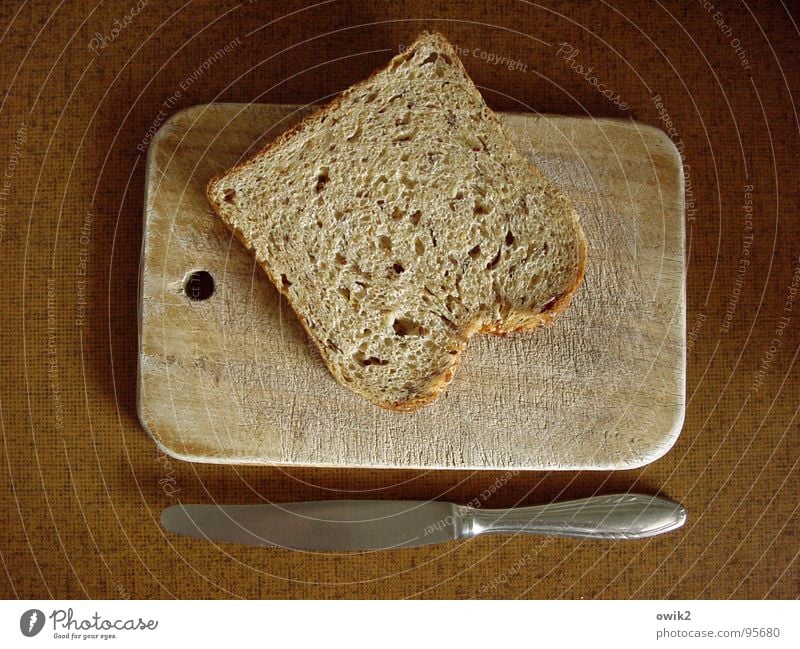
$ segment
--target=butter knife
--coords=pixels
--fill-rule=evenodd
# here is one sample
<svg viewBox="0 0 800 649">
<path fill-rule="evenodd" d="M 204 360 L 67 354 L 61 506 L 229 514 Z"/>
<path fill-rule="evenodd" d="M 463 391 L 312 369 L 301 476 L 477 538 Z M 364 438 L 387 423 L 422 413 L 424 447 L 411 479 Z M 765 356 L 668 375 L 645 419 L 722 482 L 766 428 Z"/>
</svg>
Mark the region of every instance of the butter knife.
<svg viewBox="0 0 800 649">
<path fill-rule="evenodd" d="M 680 504 L 660 497 L 632 494 L 597 496 L 576 500 L 529 507 L 485 510 L 436 501 L 331 500 L 326 501 L 249 505 L 203 505 L 181 504 L 164 509 L 161 518 L 162 527 L 176 534 L 204 540 L 310 551 L 368 551 L 428 545 L 469 538 L 484 534 L 536 534 L 595 539 L 638 539 L 658 535 L 681 527 L 686 519 L 686 509 Z"/>
</svg>

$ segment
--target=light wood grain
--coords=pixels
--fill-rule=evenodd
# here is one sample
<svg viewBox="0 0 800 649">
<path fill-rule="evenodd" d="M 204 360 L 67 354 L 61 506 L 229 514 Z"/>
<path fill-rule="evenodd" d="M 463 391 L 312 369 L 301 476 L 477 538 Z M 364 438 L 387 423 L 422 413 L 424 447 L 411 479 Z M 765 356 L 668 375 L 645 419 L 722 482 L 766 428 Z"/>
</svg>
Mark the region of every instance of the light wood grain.
<svg viewBox="0 0 800 649">
<path fill-rule="evenodd" d="M 208 178 L 249 155 L 301 119 L 309 110 L 289 106 L 217 104 L 191 108 L 174 116 L 154 137 L 148 155 L 141 291 L 138 397 L 140 421 L 164 451 L 183 459 L 203 462 L 435 468 L 587 469 L 632 468 L 656 459 L 670 448 L 682 426 L 685 398 L 685 278 L 682 167 L 677 151 L 663 132 L 634 122 L 515 114 L 503 115 L 518 145 L 575 202 L 590 246 L 586 278 L 571 306 L 552 327 L 506 338 L 474 336 L 446 396 L 415 414 L 384 411 L 336 384 L 291 312 L 251 257 L 210 210 L 203 191 Z M 184 277 L 197 268 L 211 272 L 217 289 L 208 301 L 192 301 L 183 292 Z"/>
</svg>

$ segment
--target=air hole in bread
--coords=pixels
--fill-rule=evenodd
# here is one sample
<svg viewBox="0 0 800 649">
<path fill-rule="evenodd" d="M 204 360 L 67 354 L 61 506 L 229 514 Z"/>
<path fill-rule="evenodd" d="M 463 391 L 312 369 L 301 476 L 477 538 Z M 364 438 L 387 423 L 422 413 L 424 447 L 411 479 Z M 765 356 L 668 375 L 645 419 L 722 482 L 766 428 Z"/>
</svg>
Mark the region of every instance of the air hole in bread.
<svg viewBox="0 0 800 649">
<path fill-rule="evenodd" d="M 413 225 L 416 226 L 419 224 L 422 214 L 420 210 L 415 210 L 410 216 L 410 220 Z"/>
<path fill-rule="evenodd" d="M 488 214 L 490 210 L 486 203 L 479 199 L 476 199 L 475 201 L 473 210 L 475 215 Z"/>
<path fill-rule="evenodd" d="M 391 219 L 395 221 L 401 220 L 404 215 L 404 211 L 397 206 L 394 206 L 394 207 L 391 214 Z"/>
<path fill-rule="evenodd" d="M 476 245 L 471 249 L 470 249 L 468 253 L 469 257 L 473 258 L 473 259 L 479 256 L 481 252 L 481 250 L 480 245 Z"/>
<path fill-rule="evenodd" d="M 505 237 L 505 242 L 506 246 L 511 246 L 515 243 L 515 238 L 513 234 L 510 230 L 508 230 Z"/>
<path fill-rule="evenodd" d="M 381 235 L 378 240 L 380 249 L 389 253 L 392 249 L 392 242 L 390 237 L 385 235 Z"/>
<path fill-rule="evenodd" d="M 398 134 L 392 138 L 392 142 L 397 143 L 410 141 L 414 138 L 415 132 L 414 130 L 406 130 L 408 131 L 403 131 Z"/>
<path fill-rule="evenodd" d="M 561 294 L 553 296 L 547 303 L 546 301 L 545 305 L 541 308 L 541 313 L 545 313 L 551 311 L 561 297 Z"/>
<path fill-rule="evenodd" d="M 415 240 L 415 249 L 416 253 L 418 256 L 422 256 L 424 254 L 425 250 L 425 246 L 422 240 L 418 237 Z"/>
<path fill-rule="evenodd" d="M 489 270 L 493 270 L 498 264 L 501 257 L 502 248 L 503 247 L 499 248 L 497 253 L 492 260 L 488 262 L 486 268 Z"/>
<path fill-rule="evenodd" d="M 329 167 L 324 167 L 318 172 L 316 181 L 315 190 L 316 193 L 320 193 L 325 187 L 326 183 L 328 183 L 330 179 L 329 176 Z"/>
<path fill-rule="evenodd" d="M 406 188 L 413 189 L 417 185 L 417 181 L 409 177 L 405 174 L 401 174 L 400 181 Z"/>
<path fill-rule="evenodd" d="M 224 201 L 231 204 L 235 202 L 236 193 L 235 189 L 229 188 L 224 189 L 223 198 Z"/>
<path fill-rule="evenodd" d="M 404 273 L 405 269 L 403 265 L 399 263 L 395 263 L 392 267 L 395 273 L 399 274 L 397 275 Z"/>
<path fill-rule="evenodd" d="M 353 358 L 362 366 L 366 367 L 375 365 L 380 366 L 384 366 L 388 364 L 388 360 L 377 358 L 379 357 L 371 356 L 367 357 L 365 353 L 361 351 L 359 351 L 353 354 Z"/>
<path fill-rule="evenodd" d="M 396 335 L 401 337 L 410 336 L 423 336 L 427 334 L 427 329 L 422 325 L 409 318 L 399 318 L 394 320 L 392 326 Z"/>
<path fill-rule="evenodd" d="M 434 63 L 438 58 L 439 56 L 440 55 L 436 52 L 432 52 L 422 61 L 420 65 L 425 65 Z"/>
<path fill-rule="evenodd" d="M 345 287 L 341 287 L 338 289 L 340 294 L 349 302 L 349 301 L 351 297 L 351 293 L 349 289 Z"/>
<path fill-rule="evenodd" d="M 504 302 L 502 294 L 503 293 L 497 280 L 498 279 L 494 279 L 492 285 L 494 296 L 494 303 L 498 304 L 502 304 Z"/>
<path fill-rule="evenodd" d="M 342 265 L 346 265 L 347 263 L 347 258 L 343 255 L 342 254 L 337 252 L 335 255 L 335 260 L 338 264 Z"/>
<path fill-rule="evenodd" d="M 288 289 L 292 284 L 292 283 L 285 274 L 281 274 L 281 280 L 282 286 L 286 289 Z"/>
<path fill-rule="evenodd" d="M 457 329 L 457 327 L 455 323 L 450 319 L 442 314 L 436 314 L 446 325 L 452 329 Z"/>
</svg>

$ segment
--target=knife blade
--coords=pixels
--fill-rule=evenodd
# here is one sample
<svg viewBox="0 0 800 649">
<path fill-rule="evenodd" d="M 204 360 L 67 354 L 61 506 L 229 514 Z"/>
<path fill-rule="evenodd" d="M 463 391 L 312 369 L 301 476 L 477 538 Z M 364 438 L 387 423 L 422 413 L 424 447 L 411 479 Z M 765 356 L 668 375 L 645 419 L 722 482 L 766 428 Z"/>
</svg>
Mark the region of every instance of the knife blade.
<svg viewBox="0 0 800 649">
<path fill-rule="evenodd" d="M 162 527 L 174 533 L 203 540 L 310 551 L 369 551 L 437 544 L 489 533 L 515 534 L 519 533 L 609 539 L 632 539 L 649 537 L 679 528 L 686 521 L 686 509 L 678 503 L 659 497 L 633 494 L 594 497 L 531 507 L 485 510 L 436 501 L 394 501 L 342 500 L 250 505 L 208 505 L 178 504 L 163 510 L 161 518 Z"/>
</svg>

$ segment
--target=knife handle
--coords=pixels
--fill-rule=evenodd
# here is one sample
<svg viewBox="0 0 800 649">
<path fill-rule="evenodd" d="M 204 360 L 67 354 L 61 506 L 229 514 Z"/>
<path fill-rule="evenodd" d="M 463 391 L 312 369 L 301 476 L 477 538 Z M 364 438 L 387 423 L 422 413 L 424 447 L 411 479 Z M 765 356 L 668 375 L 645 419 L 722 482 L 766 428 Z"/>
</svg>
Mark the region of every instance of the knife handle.
<svg viewBox="0 0 800 649">
<path fill-rule="evenodd" d="M 468 508 L 463 516 L 463 538 L 490 533 L 518 533 L 600 539 L 634 539 L 650 537 L 679 528 L 686 522 L 686 510 L 680 503 L 654 496 L 631 494 L 588 497 L 583 499 L 529 507 L 487 510 Z"/>
</svg>

